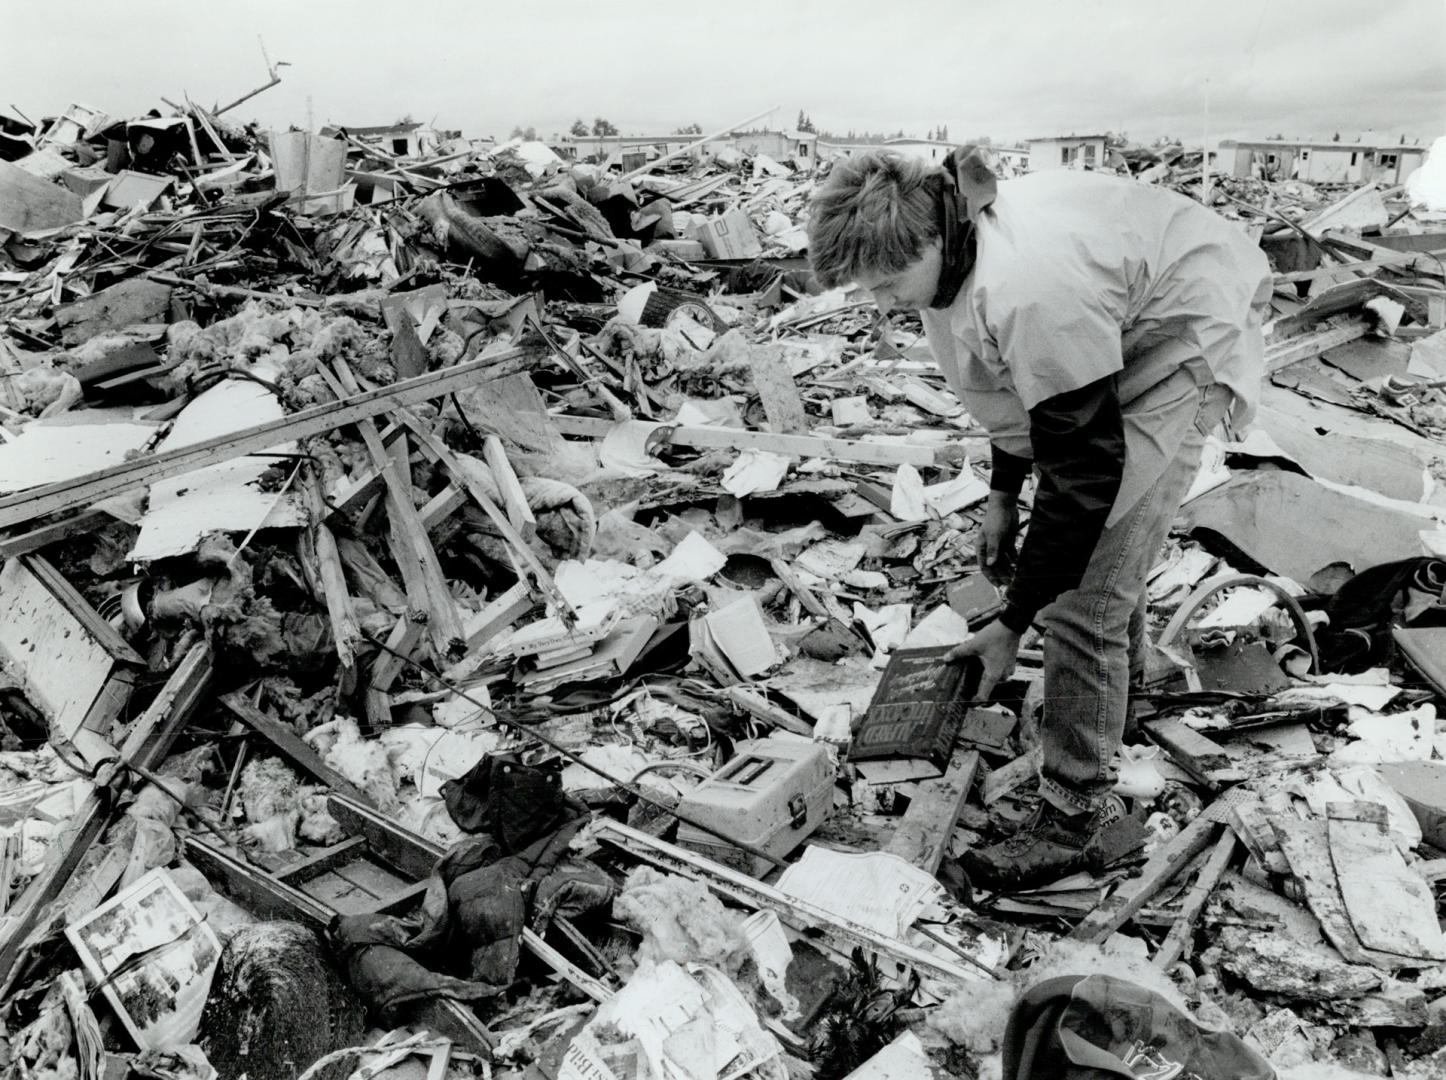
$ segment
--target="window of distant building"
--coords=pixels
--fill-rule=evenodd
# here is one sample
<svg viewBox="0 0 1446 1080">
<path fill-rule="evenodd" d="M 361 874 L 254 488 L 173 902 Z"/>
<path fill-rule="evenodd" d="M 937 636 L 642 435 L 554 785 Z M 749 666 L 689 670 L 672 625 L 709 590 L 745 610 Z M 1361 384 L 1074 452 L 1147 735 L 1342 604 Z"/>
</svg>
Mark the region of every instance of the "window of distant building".
<svg viewBox="0 0 1446 1080">
<path fill-rule="evenodd" d="M 1396 167 L 1398 163 L 1398 155 L 1394 153 L 1383 153 L 1378 156 L 1378 163 L 1379 167 L 1387 169 L 1392 169 Z"/>
<path fill-rule="evenodd" d="M 1088 166 L 1096 163 L 1096 148 L 1095 144 L 1091 143 L 1084 146 L 1084 163 Z"/>
<path fill-rule="evenodd" d="M 397 154 L 404 155 L 408 153 L 408 140 L 404 138 L 398 139 L 392 139 L 392 153 Z"/>
<path fill-rule="evenodd" d="M 1075 161 L 1078 154 L 1078 147 L 1068 146 L 1063 146 L 1061 149 L 1061 163 L 1067 165 L 1071 164 Z"/>
<path fill-rule="evenodd" d="M 1358 162 L 1358 152 L 1351 152 L 1350 165 L 1355 166 Z"/>
</svg>

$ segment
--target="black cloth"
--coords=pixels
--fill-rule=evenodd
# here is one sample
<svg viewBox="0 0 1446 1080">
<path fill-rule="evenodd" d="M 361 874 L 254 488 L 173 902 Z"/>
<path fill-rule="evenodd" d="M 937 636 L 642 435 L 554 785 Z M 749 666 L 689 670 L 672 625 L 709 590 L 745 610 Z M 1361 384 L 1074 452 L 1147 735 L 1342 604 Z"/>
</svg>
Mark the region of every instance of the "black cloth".
<svg viewBox="0 0 1446 1080">
<path fill-rule="evenodd" d="M 944 161 L 941 173 L 931 178 L 936 202 L 936 217 L 942 246 L 940 275 L 930 307 L 935 309 L 946 308 L 952 304 L 974 265 L 977 255 L 977 239 L 975 224 L 981 211 L 994 201 L 998 182 L 979 147 L 967 145 L 950 152 Z"/>
<path fill-rule="evenodd" d="M 1030 437 L 1039 476 L 1028 530 L 1000 622 L 1016 633 L 1023 633 L 1039 610 L 1081 582 L 1102 533 L 1121 484 L 1125 461 L 1124 419 L 1113 375 L 1048 399 L 1030 411 Z"/>
<path fill-rule="evenodd" d="M 953 303 L 977 256 L 975 225 L 960 214 L 959 195 L 953 184 L 943 175 L 934 181 L 937 215 L 941 245 L 941 269 L 931 308 L 947 308 Z"/>
<path fill-rule="evenodd" d="M 1356 673 L 1389 662 L 1393 653 L 1392 629 L 1397 626 L 1429 627 L 1446 625 L 1446 607 L 1429 607 L 1407 620 L 1406 607 L 1411 592 L 1440 596 L 1446 583 L 1446 562 L 1432 557 L 1415 557 L 1368 568 L 1353 576 L 1338 589 L 1327 607 L 1330 623 L 1316 634 L 1323 669 L 1328 672 Z"/>
<path fill-rule="evenodd" d="M 1029 459 L 1008 453 L 996 445 L 991 444 L 991 468 L 990 483 L 991 491 L 1002 493 L 1017 497 L 1022 489 L 1024 482 L 1033 466 L 1033 462 Z"/>
<path fill-rule="evenodd" d="M 441 785 L 441 794 L 450 815 L 459 828 L 468 833 L 488 833 L 502 846 L 504 855 L 520 851 L 538 838 L 553 832 L 565 821 L 583 812 L 583 807 L 569 800 L 562 790 L 559 769 L 527 765 L 516 754 L 495 754 L 485 757 L 464 775 Z"/>
<path fill-rule="evenodd" d="M 1181 1080 L 1274 1080 L 1276 1072 L 1258 1052 L 1232 1032 L 1208 1030 L 1154 991 L 1111 975 L 1057 977 L 1043 981 L 1025 993 L 1016 1004 L 1007 1024 L 1002 1047 L 1003 1080 L 1104 1080 L 1109 1077 L 1169 1077 Z"/>
</svg>

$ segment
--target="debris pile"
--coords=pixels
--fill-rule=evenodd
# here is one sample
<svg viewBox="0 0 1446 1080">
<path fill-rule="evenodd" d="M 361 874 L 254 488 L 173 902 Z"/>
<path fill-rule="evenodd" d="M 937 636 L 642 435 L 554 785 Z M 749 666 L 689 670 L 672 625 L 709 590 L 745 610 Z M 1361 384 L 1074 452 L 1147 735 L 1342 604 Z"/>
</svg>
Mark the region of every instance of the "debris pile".
<svg viewBox="0 0 1446 1080">
<path fill-rule="evenodd" d="M 1112 974 L 1235 1036 L 1278 1069 L 1323 1060 L 1365 1076 L 1446 1075 L 1446 942 L 1439 916 L 1446 871 L 1446 500 L 1438 489 L 1446 415 L 1446 246 L 1395 192 L 1367 186 L 1328 200 L 1300 183 L 1216 182 L 1212 204 L 1257 233 L 1278 269 L 1260 420 L 1207 457 L 1150 587 L 1152 662 L 1120 769 L 1129 814 L 1107 831 L 1095 869 L 1024 894 L 977 893 L 957 872 L 958 855 L 1009 830 L 1034 809 L 1041 701 L 1038 641 L 989 702 L 971 701 L 967 674 L 941 657 L 1000 610 L 973 546 L 987 486 L 987 439 L 938 377 L 916 322 L 880 323 L 866 293 L 818 290 L 801 255 L 813 172 L 733 153 L 666 175 L 569 162 L 541 143 L 448 144 L 406 159 L 350 133 L 256 132 L 189 103 L 169 116 L 117 122 L 79 105 L 40 131 L 6 131 L 1 167 L 0 598 L 0 1067 L 11 1076 L 555 1076 L 991 1075 L 1018 996 L 1045 975 Z M 1186 166 L 1155 160 L 1140 179 L 1200 190 Z"/>
</svg>

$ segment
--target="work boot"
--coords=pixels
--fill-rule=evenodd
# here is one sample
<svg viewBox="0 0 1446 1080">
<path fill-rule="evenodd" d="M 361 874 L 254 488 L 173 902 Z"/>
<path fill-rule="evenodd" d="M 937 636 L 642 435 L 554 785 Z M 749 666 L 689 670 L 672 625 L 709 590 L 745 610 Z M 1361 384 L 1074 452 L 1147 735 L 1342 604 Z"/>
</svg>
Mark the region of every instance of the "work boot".
<svg viewBox="0 0 1446 1080">
<path fill-rule="evenodd" d="M 1064 813 L 1046 800 L 1041 802 L 1033 817 L 1012 836 L 1000 842 L 968 851 L 960 861 L 972 887 L 1006 892 L 1029 891 L 1091 866 L 1090 842 L 1099 832 L 1125 815 L 1124 803 L 1112 794 L 1095 811 L 1072 815 Z"/>
</svg>

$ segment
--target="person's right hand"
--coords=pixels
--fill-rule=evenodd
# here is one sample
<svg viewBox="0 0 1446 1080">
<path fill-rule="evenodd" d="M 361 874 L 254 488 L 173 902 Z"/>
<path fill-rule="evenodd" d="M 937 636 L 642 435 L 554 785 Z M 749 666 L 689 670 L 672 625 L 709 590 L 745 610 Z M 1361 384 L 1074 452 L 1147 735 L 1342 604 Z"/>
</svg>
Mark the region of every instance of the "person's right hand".
<svg viewBox="0 0 1446 1080">
<path fill-rule="evenodd" d="M 997 587 L 1006 586 L 1011 578 L 1018 530 L 1018 516 L 1017 497 L 1001 492 L 990 492 L 985 514 L 979 533 L 977 547 L 980 569 L 989 582 Z"/>
</svg>

